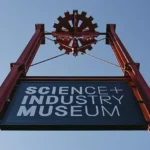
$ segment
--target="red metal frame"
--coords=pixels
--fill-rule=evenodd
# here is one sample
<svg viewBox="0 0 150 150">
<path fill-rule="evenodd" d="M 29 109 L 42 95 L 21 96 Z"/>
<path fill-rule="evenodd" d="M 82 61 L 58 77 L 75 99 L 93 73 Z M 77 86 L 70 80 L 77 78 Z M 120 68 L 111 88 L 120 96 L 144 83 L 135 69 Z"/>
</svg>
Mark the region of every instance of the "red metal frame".
<svg viewBox="0 0 150 150">
<path fill-rule="evenodd" d="M 83 78 L 83 77 L 76 78 L 78 77 L 59 77 L 61 78 L 55 77 L 50 77 L 52 78 L 46 77 L 25 77 L 26 74 L 33 60 L 40 45 L 41 44 L 45 44 L 45 39 L 44 34 L 45 36 L 44 29 L 44 24 L 37 24 L 36 27 L 36 31 L 28 44 L 16 62 L 11 64 L 11 70 L 6 78 L 0 88 L 0 113 L 1 113 L 4 107 L 5 102 L 7 101 L 14 88 L 16 84 L 20 79 L 23 80 L 37 80 L 42 81 L 43 79 L 52 80 L 77 80 L 83 79 Z M 107 25 L 106 38 L 106 44 L 110 44 L 121 67 L 125 75 L 125 77 L 115 77 L 119 80 L 127 80 L 130 78 L 132 81 L 132 83 L 130 82 L 137 99 L 140 99 L 145 103 L 140 105 L 144 115 L 147 121 L 150 121 L 150 91 L 149 87 L 139 71 L 139 64 L 134 62 L 124 46 L 115 31 L 115 25 L 113 24 L 109 24 Z M 87 78 L 84 77 L 85 80 L 89 80 L 95 78 L 95 80 L 97 80 L 101 77 L 87 77 Z M 103 80 L 111 80 L 114 78 L 110 77 L 102 77 L 100 78 Z"/>
<path fill-rule="evenodd" d="M 134 82 L 135 86 L 140 94 L 143 101 L 144 102 L 149 113 L 150 115 L 150 91 L 149 87 L 144 79 L 141 74 L 139 70 L 139 64 L 134 62 L 126 49 L 116 33 L 115 30 L 116 25 L 114 24 L 108 24 L 107 27 L 107 37 L 106 44 L 110 44 L 120 65 L 120 66 L 125 69 L 122 69 L 123 73 L 124 71 L 125 76 L 129 76 L 132 80 Z M 149 117 L 150 119 L 150 116 Z"/>
<path fill-rule="evenodd" d="M 6 78 L 2 84 L 0 90 L 0 110 L 1 112 L 3 108 L 6 101 L 8 100 L 9 96 L 13 90 L 13 89 L 20 77 L 26 74 L 31 64 L 38 49 L 40 45 L 45 43 L 44 34 L 44 24 L 38 24 L 34 27 L 36 27 L 36 31 L 28 44 L 16 62 L 11 64 L 11 70 Z"/>
</svg>

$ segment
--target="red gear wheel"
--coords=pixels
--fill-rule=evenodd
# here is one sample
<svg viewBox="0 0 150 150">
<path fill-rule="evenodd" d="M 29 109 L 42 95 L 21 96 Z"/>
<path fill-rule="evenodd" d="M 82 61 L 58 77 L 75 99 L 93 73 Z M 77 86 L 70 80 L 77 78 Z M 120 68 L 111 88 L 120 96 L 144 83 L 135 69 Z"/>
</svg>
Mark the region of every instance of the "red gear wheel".
<svg viewBox="0 0 150 150">
<path fill-rule="evenodd" d="M 80 14 L 79 15 L 77 10 L 74 10 L 72 15 L 68 12 L 64 13 L 66 17 L 62 18 L 61 16 L 59 17 L 58 18 L 59 23 L 54 25 L 53 27 L 57 29 L 51 34 L 56 38 L 55 43 L 56 44 L 60 44 L 59 49 L 62 50 L 64 49 L 68 55 L 71 51 L 74 54 L 72 55 L 77 56 L 79 51 L 83 53 L 85 53 L 85 51 L 86 49 L 91 50 L 92 48 L 91 44 L 96 44 L 96 39 L 95 39 L 99 34 L 99 32 L 96 32 L 95 29 L 97 28 L 97 24 L 95 23 L 94 25 L 92 22 L 93 18 L 90 16 L 88 19 L 86 16 L 86 12 L 83 12 Z"/>
</svg>

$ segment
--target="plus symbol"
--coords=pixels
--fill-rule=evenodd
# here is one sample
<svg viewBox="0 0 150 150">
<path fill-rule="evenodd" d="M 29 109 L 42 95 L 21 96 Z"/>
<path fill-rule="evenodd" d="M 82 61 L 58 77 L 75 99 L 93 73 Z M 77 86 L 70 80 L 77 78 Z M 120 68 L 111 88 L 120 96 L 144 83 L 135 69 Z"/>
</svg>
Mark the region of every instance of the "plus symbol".
<svg viewBox="0 0 150 150">
<path fill-rule="evenodd" d="M 121 89 L 117 89 L 115 86 L 114 89 L 110 89 L 110 91 L 114 91 L 118 94 L 119 91 L 124 91 Z"/>
</svg>

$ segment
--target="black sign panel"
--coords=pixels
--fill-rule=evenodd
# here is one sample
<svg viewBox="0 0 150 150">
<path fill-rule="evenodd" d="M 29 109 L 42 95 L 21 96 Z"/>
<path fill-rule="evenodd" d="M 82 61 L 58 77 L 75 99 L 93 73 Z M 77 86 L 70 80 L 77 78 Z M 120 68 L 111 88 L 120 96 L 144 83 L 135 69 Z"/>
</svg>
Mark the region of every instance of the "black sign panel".
<svg viewBox="0 0 150 150">
<path fill-rule="evenodd" d="M 31 81 L 21 81 L 17 89 L 15 94 L 12 99 L 7 111 L 3 119 L 1 127 L 5 129 L 39 129 L 74 130 L 78 130 L 119 129 L 146 129 L 146 122 L 144 118 L 140 108 L 129 84 L 125 81 Z"/>
</svg>

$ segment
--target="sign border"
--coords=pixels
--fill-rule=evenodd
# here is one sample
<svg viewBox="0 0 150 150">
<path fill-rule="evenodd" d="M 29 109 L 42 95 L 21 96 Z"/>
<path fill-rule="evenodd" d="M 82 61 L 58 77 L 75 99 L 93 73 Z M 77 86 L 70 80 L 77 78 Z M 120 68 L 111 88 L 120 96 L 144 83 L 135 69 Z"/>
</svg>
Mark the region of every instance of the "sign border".
<svg viewBox="0 0 150 150">
<path fill-rule="evenodd" d="M 148 126 L 148 124 L 145 119 L 146 124 L 142 125 L 57 125 L 53 126 L 49 125 L 0 125 L 1 130 L 53 130 L 57 131 L 62 130 L 60 131 L 67 130 L 84 130 L 82 131 L 91 130 L 129 130 L 147 130 Z M 98 76 L 60 76 L 28 76 L 26 77 L 22 77 L 17 84 L 16 87 L 18 86 L 20 81 L 58 81 L 127 81 L 131 87 L 134 85 L 132 81 L 128 77 L 116 76 L 104 76 L 106 77 Z M 13 93 L 11 96 L 12 99 L 13 95 Z M 12 92 L 15 93 L 15 90 Z M 136 95 L 135 96 L 136 98 Z M 8 106 L 7 107 L 8 109 Z M 141 111 L 142 113 L 142 110 Z M 143 116 L 144 118 L 144 115 Z"/>
</svg>

